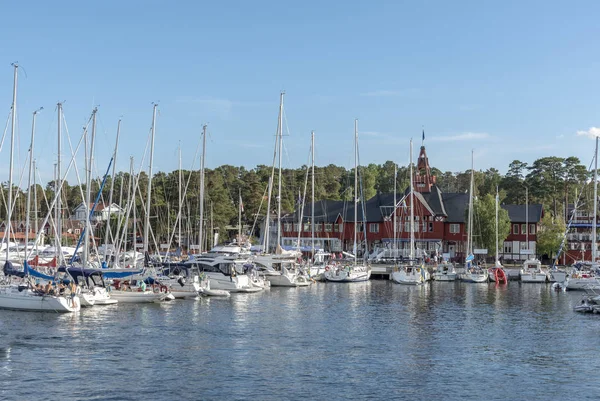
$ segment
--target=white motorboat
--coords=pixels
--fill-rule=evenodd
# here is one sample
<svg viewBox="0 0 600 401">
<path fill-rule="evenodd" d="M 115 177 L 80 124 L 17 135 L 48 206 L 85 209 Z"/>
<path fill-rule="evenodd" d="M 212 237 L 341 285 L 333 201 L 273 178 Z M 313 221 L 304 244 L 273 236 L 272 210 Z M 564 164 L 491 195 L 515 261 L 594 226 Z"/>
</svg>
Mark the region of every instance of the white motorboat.
<svg viewBox="0 0 600 401">
<path fill-rule="evenodd" d="M 573 272 L 566 280 L 566 290 L 600 290 L 600 279 L 591 272 Z"/>
<path fill-rule="evenodd" d="M 489 276 L 487 269 L 479 267 L 469 267 L 471 268 L 466 268 L 460 279 L 464 282 L 475 283 L 484 283 L 488 282 Z"/>
<path fill-rule="evenodd" d="M 457 274 L 453 264 L 451 263 L 444 262 L 439 264 L 433 274 L 433 279 L 436 281 L 455 281 L 457 278 Z"/>
<path fill-rule="evenodd" d="M 309 286 L 311 283 L 310 279 L 303 274 L 296 265 L 296 255 L 288 255 L 282 254 L 268 255 L 264 254 L 254 256 L 252 260 L 261 273 L 269 281 L 271 286 L 294 287 Z"/>
<path fill-rule="evenodd" d="M 554 267 L 548 271 L 548 279 L 550 282 L 554 282 L 563 283 L 567 280 L 568 274 L 565 270 Z"/>
<path fill-rule="evenodd" d="M 523 283 L 545 283 L 548 278 L 546 273 L 541 268 L 541 262 L 537 259 L 532 258 L 525 261 L 520 271 L 520 281 Z"/>
<path fill-rule="evenodd" d="M 371 267 L 367 265 L 350 265 L 346 266 L 338 266 L 328 269 L 324 274 L 326 281 L 335 282 L 355 282 L 366 281 L 370 279 L 371 273 Z"/>
<path fill-rule="evenodd" d="M 199 272 L 203 273 L 209 281 L 210 290 L 225 290 L 229 292 L 255 292 L 262 291 L 264 287 L 253 286 L 249 275 L 244 273 L 244 265 L 250 262 L 246 259 L 240 259 L 233 255 L 227 255 L 209 252 L 196 256 L 183 264 L 197 268 Z"/>
<path fill-rule="evenodd" d="M 424 283 L 425 279 L 424 268 L 421 266 L 416 266 L 411 264 L 407 264 L 409 265 L 402 266 L 396 271 L 392 272 L 391 276 L 391 280 L 398 284 L 413 285 L 419 285 Z"/>
</svg>

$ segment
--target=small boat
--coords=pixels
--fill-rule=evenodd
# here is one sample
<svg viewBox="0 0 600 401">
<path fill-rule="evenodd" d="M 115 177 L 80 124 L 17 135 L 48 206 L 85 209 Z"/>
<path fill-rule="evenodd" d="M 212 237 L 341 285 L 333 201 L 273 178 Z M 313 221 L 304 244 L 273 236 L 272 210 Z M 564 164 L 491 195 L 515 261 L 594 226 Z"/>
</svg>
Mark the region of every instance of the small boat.
<svg viewBox="0 0 600 401">
<path fill-rule="evenodd" d="M 114 280 L 112 285 L 108 287 L 110 296 L 111 298 L 116 300 L 120 303 L 155 303 L 167 300 L 171 294 L 166 286 L 159 287 L 152 290 L 147 290 L 145 284 L 141 280 L 138 287 L 134 281 L 132 288 L 127 282 L 121 282 L 118 280 Z"/>
<path fill-rule="evenodd" d="M 522 283 L 545 283 L 548 279 L 547 275 L 541 268 L 541 262 L 537 259 L 533 258 L 525 261 L 520 271 L 520 279 Z"/>
<path fill-rule="evenodd" d="M 118 301 L 110 296 L 107 290 L 102 274 L 102 270 L 98 269 L 85 269 L 74 267 L 69 268 L 61 267 L 58 271 L 66 273 L 82 288 L 80 296 L 82 306 L 105 305 L 109 305 L 116 304 Z"/>
<path fill-rule="evenodd" d="M 352 282 L 369 281 L 371 274 L 371 267 L 367 265 L 350 265 L 348 266 L 337 266 L 328 270 L 324 274 L 326 281 L 331 282 Z"/>
<path fill-rule="evenodd" d="M 457 278 L 457 274 L 453 264 L 447 262 L 443 262 L 438 264 L 434 273 L 433 274 L 433 279 L 436 281 L 455 281 Z"/>
</svg>

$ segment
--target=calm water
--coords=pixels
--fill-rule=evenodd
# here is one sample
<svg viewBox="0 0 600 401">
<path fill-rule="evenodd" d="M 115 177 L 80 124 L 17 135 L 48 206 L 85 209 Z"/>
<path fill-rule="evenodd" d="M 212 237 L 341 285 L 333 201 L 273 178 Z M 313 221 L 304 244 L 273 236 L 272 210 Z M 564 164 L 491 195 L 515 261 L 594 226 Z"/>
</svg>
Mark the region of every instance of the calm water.
<svg viewBox="0 0 600 401">
<path fill-rule="evenodd" d="M 564 399 L 598 399 L 600 386 L 597 376 L 600 369 L 600 316 L 575 314 L 570 308 L 582 298 L 580 293 L 554 293 L 548 285 L 511 283 L 503 288 L 493 284 L 433 283 L 424 287 L 399 286 L 384 280 L 364 283 L 344 284 L 319 283 L 308 288 L 288 289 L 275 288 L 260 294 L 237 294 L 228 299 L 204 299 L 172 302 L 158 305 L 118 305 L 88 309 L 76 314 L 62 315 L 0 311 L 0 400 L 64 399 L 69 400 L 182 400 L 405 399 L 510 399 L 545 400 L 557 397 Z"/>
</svg>

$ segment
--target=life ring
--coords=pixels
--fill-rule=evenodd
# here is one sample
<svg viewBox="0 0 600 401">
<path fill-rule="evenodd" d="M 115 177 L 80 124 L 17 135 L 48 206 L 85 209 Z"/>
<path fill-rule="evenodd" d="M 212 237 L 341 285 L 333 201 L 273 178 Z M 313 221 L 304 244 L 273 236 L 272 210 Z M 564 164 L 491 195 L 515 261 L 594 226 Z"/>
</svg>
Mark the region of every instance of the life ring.
<svg viewBox="0 0 600 401">
<path fill-rule="evenodd" d="M 164 285 L 161 285 L 160 288 L 160 292 L 163 293 L 167 293 L 168 291 L 168 287 Z"/>
</svg>

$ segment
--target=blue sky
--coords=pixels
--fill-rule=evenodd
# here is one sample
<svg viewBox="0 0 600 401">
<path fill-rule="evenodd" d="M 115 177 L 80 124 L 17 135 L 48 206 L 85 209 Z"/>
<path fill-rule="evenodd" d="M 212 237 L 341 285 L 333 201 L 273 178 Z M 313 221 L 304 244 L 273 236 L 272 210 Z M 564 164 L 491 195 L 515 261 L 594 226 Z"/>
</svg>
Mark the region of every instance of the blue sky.
<svg viewBox="0 0 600 401">
<path fill-rule="evenodd" d="M 160 101 L 154 172 L 176 170 L 178 142 L 183 144 L 183 166 L 190 168 L 203 122 L 210 124 L 206 166 L 225 164 L 250 166 L 271 164 L 280 90 L 286 90 L 285 107 L 289 137 L 285 137 L 284 165 L 292 168 L 307 163 L 311 129 L 316 131 L 317 164 L 352 165 L 353 118 L 359 118 L 361 163 L 408 162 L 408 139 L 415 138 L 417 152 L 423 125 L 431 164 L 443 170 L 460 171 L 470 168 L 470 150 L 475 148 L 475 168 L 495 167 L 504 173 L 512 159 L 530 162 L 542 156 L 578 156 L 586 166 L 591 161 L 593 140 L 577 132 L 599 126 L 600 55 L 598 50 L 600 2 L 513 1 L 493 2 L 471 1 L 374 1 L 370 2 L 186 1 L 111 1 L 95 2 L 65 1 L 57 3 L 24 1 L 5 4 L 1 28 L 0 111 L 8 116 L 12 93 L 12 61 L 21 64 L 18 105 L 18 160 L 22 167 L 29 142 L 31 112 L 42 105 L 45 109 L 38 119 L 36 156 L 44 179 L 49 179 L 56 156 L 56 103 L 62 100 L 72 140 L 76 140 L 94 105 L 99 105 L 98 144 L 96 158 L 98 172 L 105 169 L 114 141 L 118 117 L 123 118 L 118 168 L 128 170 L 130 155 L 140 163 L 150 127 L 153 102 Z M 8 148 L 5 144 L 0 174 L 6 177 Z"/>
</svg>

